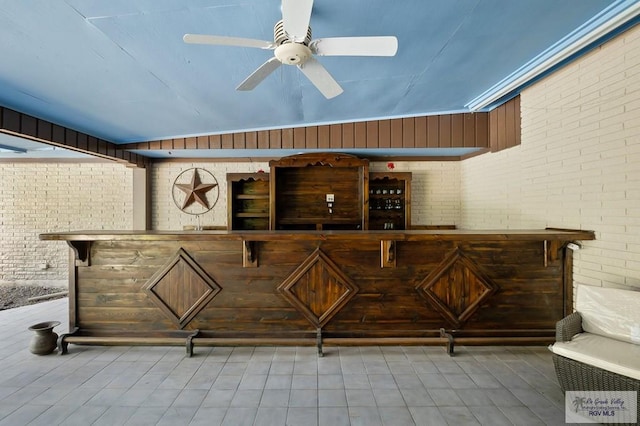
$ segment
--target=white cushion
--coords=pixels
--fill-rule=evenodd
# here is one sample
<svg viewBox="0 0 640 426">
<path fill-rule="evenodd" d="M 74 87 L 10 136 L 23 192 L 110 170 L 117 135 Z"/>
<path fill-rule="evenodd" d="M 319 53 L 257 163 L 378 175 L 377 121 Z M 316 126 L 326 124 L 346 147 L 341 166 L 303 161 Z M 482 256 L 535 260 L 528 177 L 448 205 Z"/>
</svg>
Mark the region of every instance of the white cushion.
<svg viewBox="0 0 640 426">
<path fill-rule="evenodd" d="M 640 380 L 640 345 L 633 344 L 589 333 L 582 333 L 573 337 L 572 341 L 564 342 L 556 342 L 550 348 L 553 353 L 618 374 Z"/>
<path fill-rule="evenodd" d="M 640 291 L 635 291 L 612 288 L 607 288 L 584 285 L 577 285 L 576 310 L 582 315 L 582 328 L 586 332 L 634 343 L 640 344 Z"/>
</svg>

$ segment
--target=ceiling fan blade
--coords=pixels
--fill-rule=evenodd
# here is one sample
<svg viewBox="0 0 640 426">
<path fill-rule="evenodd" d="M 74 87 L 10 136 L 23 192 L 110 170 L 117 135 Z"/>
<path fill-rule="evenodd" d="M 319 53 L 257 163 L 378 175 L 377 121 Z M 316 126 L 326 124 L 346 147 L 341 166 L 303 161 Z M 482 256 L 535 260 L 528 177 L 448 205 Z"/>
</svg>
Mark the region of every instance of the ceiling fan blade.
<svg viewBox="0 0 640 426">
<path fill-rule="evenodd" d="M 295 42 L 303 42 L 307 35 L 313 4 L 313 0 L 282 0 L 282 13 L 284 30 L 290 38 Z"/>
<path fill-rule="evenodd" d="M 269 75 L 281 65 L 281 62 L 277 58 L 273 57 L 264 63 L 242 82 L 236 89 L 240 91 L 248 91 L 253 89 Z"/>
<path fill-rule="evenodd" d="M 191 44 L 198 44 L 219 45 L 243 47 L 248 47 L 266 49 L 272 49 L 276 46 L 271 42 L 261 40 L 244 38 L 196 34 L 185 34 L 183 37 L 183 42 Z"/>
<path fill-rule="evenodd" d="M 298 65 L 298 67 L 304 74 L 328 100 L 339 95 L 343 92 L 342 88 L 322 65 L 315 58 L 311 57 L 302 65 Z"/>
<path fill-rule="evenodd" d="M 314 53 L 320 56 L 395 56 L 398 46 L 397 38 L 393 36 L 374 36 L 372 37 L 343 37 L 325 38 L 313 40 L 310 47 Z"/>
</svg>

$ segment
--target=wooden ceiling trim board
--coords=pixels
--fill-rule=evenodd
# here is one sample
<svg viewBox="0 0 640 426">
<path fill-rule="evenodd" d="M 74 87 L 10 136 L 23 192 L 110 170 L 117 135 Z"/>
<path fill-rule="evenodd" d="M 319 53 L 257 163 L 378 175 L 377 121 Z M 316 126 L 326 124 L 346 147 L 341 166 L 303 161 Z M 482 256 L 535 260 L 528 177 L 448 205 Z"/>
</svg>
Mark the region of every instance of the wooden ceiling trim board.
<svg viewBox="0 0 640 426">
<path fill-rule="evenodd" d="M 245 147 L 248 149 L 256 149 L 258 148 L 257 139 L 257 132 L 253 131 L 251 132 L 247 132 L 245 135 Z"/>
<path fill-rule="evenodd" d="M 439 148 L 439 135 L 440 131 L 439 130 L 440 122 L 438 116 L 427 116 L 427 148 Z"/>
<path fill-rule="evenodd" d="M 465 125 L 464 115 L 460 114 L 452 114 L 451 117 L 451 142 L 452 146 L 460 146 L 460 145 L 464 146 L 464 123 Z"/>
<path fill-rule="evenodd" d="M 415 139 L 415 148 L 427 148 L 427 120 L 426 116 L 415 117 L 414 131 Z"/>
<path fill-rule="evenodd" d="M 343 123 L 342 126 L 342 148 L 355 148 L 354 133 L 354 127 L 353 123 Z"/>
<path fill-rule="evenodd" d="M 306 128 L 302 127 L 298 128 L 293 129 L 293 148 L 298 149 L 305 149 L 306 147 Z"/>
<path fill-rule="evenodd" d="M 269 147 L 269 131 L 264 130 L 262 131 L 258 131 L 257 136 L 258 145 L 258 149 L 268 149 Z"/>
<path fill-rule="evenodd" d="M 358 122 L 354 124 L 354 128 L 355 148 L 367 148 L 369 142 L 367 136 L 367 122 Z"/>
<path fill-rule="evenodd" d="M 57 147 L 91 155 L 96 155 L 105 159 L 128 164 L 132 166 L 145 167 L 149 162 L 148 158 L 128 152 L 121 147 L 108 141 L 100 139 L 100 144 L 95 143 L 95 150 L 88 144 L 87 148 L 81 147 L 79 142 L 81 134 L 83 142 L 86 138 L 94 138 L 89 135 L 10 109 L 0 106 L 0 131 L 11 135 Z"/>
<path fill-rule="evenodd" d="M 243 133 L 234 133 L 233 136 L 233 149 L 245 149 L 246 147 L 246 133 L 242 132 Z"/>
<path fill-rule="evenodd" d="M 329 148 L 330 148 L 330 137 L 331 127 L 328 125 L 322 125 L 318 127 L 318 148 L 322 149 Z"/>
<path fill-rule="evenodd" d="M 411 117 L 412 118 L 402 118 L 402 148 L 413 148 L 416 146 L 415 133 L 415 118 Z"/>
<path fill-rule="evenodd" d="M 284 149 L 293 149 L 294 145 L 294 139 L 293 141 L 294 136 L 293 133 L 294 133 L 292 128 L 285 128 L 287 129 L 282 129 L 281 134 L 281 141 L 280 146 Z"/>
<path fill-rule="evenodd" d="M 442 148 L 449 148 L 452 146 L 451 139 L 451 115 L 438 115 L 439 127 L 439 131 L 438 138 L 439 136 L 438 146 Z"/>
<path fill-rule="evenodd" d="M 370 121 L 366 123 L 367 143 L 367 147 L 372 148 L 379 148 L 379 131 L 378 133 L 379 125 L 379 121 Z"/>
<path fill-rule="evenodd" d="M 390 119 L 390 147 L 395 148 L 402 148 L 403 123 L 402 119 Z"/>
<path fill-rule="evenodd" d="M 316 126 L 306 127 L 305 137 L 306 147 L 309 149 L 317 149 L 318 147 L 318 127 Z"/>
<path fill-rule="evenodd" d="M 338 149 L 342 148 L 342 126 L 339 124 L 330 125 L 330 134 L 329 147 L 333 149 Z"/>
<path fill-rule="evenodd" d="M 378 131 L 379 140 L 378 138 L 378 148 L 386 148 L 390 147 L 391 143 L 391 120 L 381 120 L 377 122 L 379 126 Z"/>
</svg>

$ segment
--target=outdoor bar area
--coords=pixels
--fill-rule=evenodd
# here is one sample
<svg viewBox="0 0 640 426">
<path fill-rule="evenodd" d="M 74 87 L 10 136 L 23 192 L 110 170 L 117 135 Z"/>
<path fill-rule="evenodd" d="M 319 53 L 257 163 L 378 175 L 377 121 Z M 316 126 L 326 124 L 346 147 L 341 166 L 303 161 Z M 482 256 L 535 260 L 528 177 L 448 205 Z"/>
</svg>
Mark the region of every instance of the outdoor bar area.
<svg viewBox="0 0 640 426">
<path fill-rule="evenodd" d="M 369 160 L 335 152 L 294 155 L 271 161 L 269 173 L 228 174 L 227 182 L 228 225 L 222 230 L 77 231 L 40 234 L 41 240 L 66 241 L 70 247 L 69 278 L 69 332 L 59 336 L 59 353 L 67 353 L 69 344 L 114 345 L 184 345 L 189 356 L 197 346 L 286 345 L 316 345 L 321 357 L 324 345 L 442 345 L 452 355 L 455 345 L 541 344 L 554 342 L 556 322 L 572 311 L 572 251 L 567 244 L 595 238 L 592 231 L 559 229 L 503 230 L 467 230 L 448 225 L 422 226 L 411 223 L 411 173 L 369 173 Z"/>
</svg>

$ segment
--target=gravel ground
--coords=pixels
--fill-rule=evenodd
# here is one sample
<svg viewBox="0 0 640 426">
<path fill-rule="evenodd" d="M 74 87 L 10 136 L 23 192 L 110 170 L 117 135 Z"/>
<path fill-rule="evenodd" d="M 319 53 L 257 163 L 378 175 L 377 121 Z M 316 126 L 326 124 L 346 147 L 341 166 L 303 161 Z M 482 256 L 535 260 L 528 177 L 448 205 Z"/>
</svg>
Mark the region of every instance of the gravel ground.
<svg viewBox="0 0 640 426">
<path fill-rule="evenodd" d="M 64 297 L 65 295 L 52 296 L 51 298 L 42 299 L 34 301 L 30 301 L 29 299 L 34 297 L 47 295 L 67 291 L 66 288 L 35 286 L 12 286 L 0 285 L 0 310 L 15 308 L 21 306 L 33 304 Z"/>
</svg>

